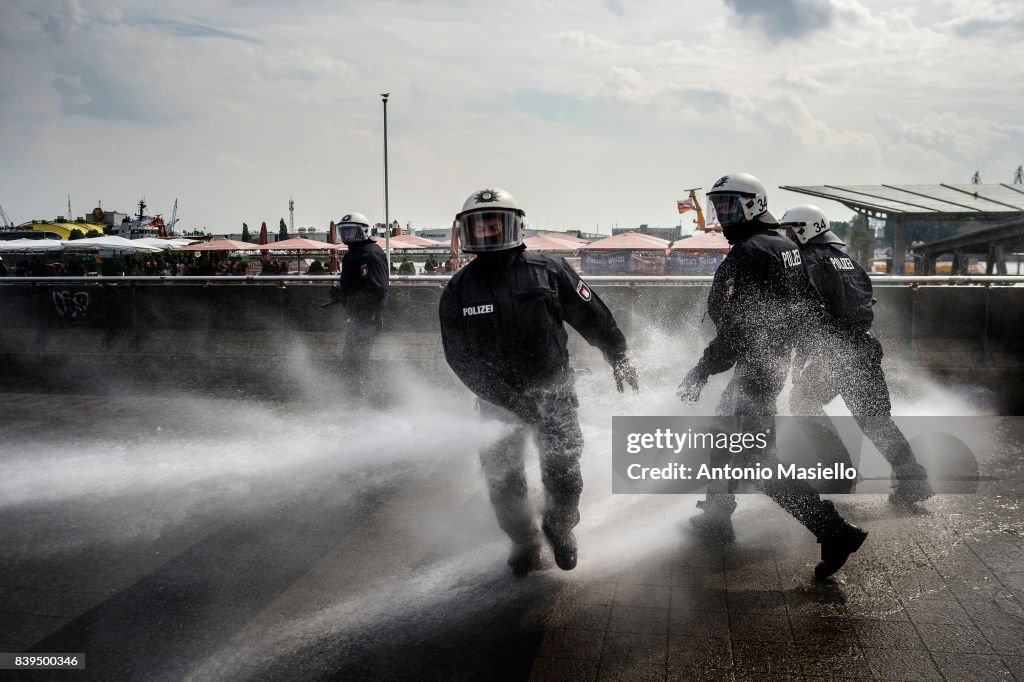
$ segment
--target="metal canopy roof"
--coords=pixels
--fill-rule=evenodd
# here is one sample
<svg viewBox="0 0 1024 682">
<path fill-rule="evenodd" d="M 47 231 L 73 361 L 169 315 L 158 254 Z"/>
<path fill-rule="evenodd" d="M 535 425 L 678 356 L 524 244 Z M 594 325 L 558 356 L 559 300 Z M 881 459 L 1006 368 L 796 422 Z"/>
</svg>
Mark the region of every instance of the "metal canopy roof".
<svg viewBox="0 0 1024 682">
<path fill-rule="evenodd" d="M 1001 215 L 1024 212 L 1024 185 L 1001 184 L 928 185 L 806 186 L 780 186 L 781 189 L 837 201 L 858 212 L 874 215 L 901 214 L 912 214 L 920 217 L 937 214 L 962 216 Z"/>
</svg>

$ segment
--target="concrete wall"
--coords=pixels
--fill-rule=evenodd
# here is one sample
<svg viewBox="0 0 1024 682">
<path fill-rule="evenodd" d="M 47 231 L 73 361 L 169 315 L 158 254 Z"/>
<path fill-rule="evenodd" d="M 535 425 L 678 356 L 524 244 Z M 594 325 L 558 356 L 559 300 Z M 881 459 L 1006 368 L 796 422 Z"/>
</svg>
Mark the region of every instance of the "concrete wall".
<svg viewBox="0 0 1024 682">
<path fill-rule="evenodd" d="M 0 284 L 0 388 L 7 390 L 51 390 L 86 392 L 198 389 L 227 394 L 250 393 L 273 398 L 298 397 L 327 389 L 335 379 L 347 325 L 341 306 L 321 308 L 329 299 L 327 282 L 275 284 L 257 283 L 77 283 L 41 280 L 35 283 Z M 1019 415 L 1024 404 L 1024 287 L 943 286 L 923 287 L 878 286 L 875 333 L 883 340 L 890 382 L 896 394 L 926 391 L 925 376 L 972 391 L 991 409 Z M 642 373 L 682 375 L 714 331 L 709 321 L 702 319 L 708 285 L 615 284 L 593 286 L 615 314 L 637 354 Z M 379 368 L 427 375 L 443 382 L 451 379 L 441 349 L 436 311 L 441 283 L 396 282 L 386 303 L 384 328 L 371 357 Z M 602 367 L 601 355 L 573 334 L 570 345 L 577 367 Z"/>
</svg>

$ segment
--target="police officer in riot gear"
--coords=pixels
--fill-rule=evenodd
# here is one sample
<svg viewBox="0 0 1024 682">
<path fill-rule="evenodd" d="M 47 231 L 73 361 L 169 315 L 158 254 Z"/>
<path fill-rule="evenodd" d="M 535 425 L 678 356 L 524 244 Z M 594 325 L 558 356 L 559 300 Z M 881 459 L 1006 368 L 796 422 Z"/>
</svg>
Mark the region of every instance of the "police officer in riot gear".
<svg viewBox="0 0 1024 682">
<path fill-rule="evenodd" d="M 889 393 L 881 362 L 883 354 L 881 344 L 869 332 L 873 319 L 872 283 L 864 269 L 845 252 L 843 240 L 834 233 L 823 211 L 814 205 L 801 205 L 788 210 L 782 218 L 781 225 L 791 231 L 800 246 L 802 260 L 814 295 L 820 303 L 820 323 L 799 341 L 793 370 L 794 384 L 789 403 L 793 414 L 810 417 L 798 421 L 821 451 L 835 454 L 836 461 L 852 464 L 835 426 L 821 408 L 840 395 L 863 431 L 890 464 L 896 481 L 889 501 L 897 504 L 923 501 L 934 494 L 927 480 L 927 472 L 916 460 L 908 442 L 892 419 Z"/>
<path fill-rule="evenodd" d="M 762 183 L 751 174 L 728 174 L 716 181 L 707 196 L 732 248 L 716 271 L 708 300 L 708 312 L 716 328 L 716 337 L 710 342 L 696 366 L 689 372 L 676 393 L 685 401 L 696 401 L 709 376 L 733 368 L 734 372 L 718 406 L 719 415 L 734 415 L 739 427 L 746 433 L 770 432 L 768 448 L 747 452 L 755 465 L 775 467 L 774 421 L 777 398 L 789 370 L 789 359 L 795 333 L 801 329 L 810 309 L 807 294 L 807 276 L 802 267 L 799 246 L 778 232 L 779 222 L 768 212 L 766 191 Z M 821 562 L 815 567 L 815 576 L 822 580 L 835 573 L 862 544 L 868 533 L 846 522 L 829 501 L 824 501 L 806 481 L 775 478 L 757 482 L 757 487 L 809 529 L 821 544 Z M 737 506 L 728 481 L 714 480 L 709 484 L 707 498 L 697 505 L 704 511 L 691 522 L 708 539 L 725 543 L 735 539 L 730 516 Z M 724 466 L 734 457 L 726 451 L 712 453 L 712 466 Z"/>
<path fill-rule="evenodd" d="M 464 250 L 476 257 L 452 277 L 441 295 L 439 313 L 445 358 L 459 379 L 478 397 L 481 414 L 513 424 L 513 431 L 479 454 L 498 522 L 514 543 L 508 563 L 517 576 L 540 568 L 540 533 L 529 507 L 524 462 L 527 429 L 535 428 L 546 500 L 541 527 L 560 569 L 571 570 L 577 563 L 577 544 L 572 530 L 578 523 L 582 479 L 579 461 L 583 444 L 564 322 L 568 322 L 590 343 L 600 348 L 612 368 L 619 392 L 625 383 L 638 390 L 637 374 L 627 359 L 627 343 L 607 307 L 564 260 L 524 251 L 524 212 L 509 193 L 500 189 L 484 189 L 469 196 L 455 221 Z"/>
<path fill-rule="evenodd" d="M 343 372 L 354 394 L 362 398 L 369 398 L 369 358 L 373 345 L 382 325 L 381 312 L 387 293 L 389 284 L 386 254 L 371 237 L 369 220 L 364 215 L 357 213 L 344 214 L 337 225 L 338 236 L 348 249 L 341 261 L 340 286 L 332 290 L 332 301 L 342 303 L 348 317 L 342 361 Z"/>
</svg>

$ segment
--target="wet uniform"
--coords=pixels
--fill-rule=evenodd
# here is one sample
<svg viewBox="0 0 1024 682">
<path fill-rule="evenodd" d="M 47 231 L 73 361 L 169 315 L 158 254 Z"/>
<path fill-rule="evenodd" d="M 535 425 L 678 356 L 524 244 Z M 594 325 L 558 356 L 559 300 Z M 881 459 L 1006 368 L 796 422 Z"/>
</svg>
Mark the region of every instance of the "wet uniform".
<svg viewBox="0 0 1024 682">
<path fill-rule="evenodd" d="M 789 369 L 791 349 L 798 333 L 807 326 L 812 310 L 800 250 L 796 243 L 759 223 L 752 221 L 730 229 L 733 247 L 716 271 L 708 300 L 708 312 L 718 332 L 706 349 L 694 372 L 704 377 L 734 368 L 734 375 L 723 394 L 717 410 L 719 415 L 735 415 L 734 425 L 747 433 L 770 432 L 769 447 L 749 450 L 740 466 L 766 466 L 775 469 L 778 461 L 774 442 L 776 402 Z M 803 480 L 774 479 L 757 482 L 756 486 L 821 539 L 842 521 L 830 502 L 822 501 L 813 488 Z M 737 506 L 728 481 L 716 480 L 709 483 L 707 499 L 699 505 L 712 514 L 730 514 Z M 719 467 L 731 462 L 735 456 L 726 450 L 711 453 L 711 465 Z"/>
<path fill-rule="evenodd" d="M 499 525 L 517 545 L 530 545 L 538 534 L 528 505 L 524 463 L 524 452 L 527 426 L 536 427 L 543 482 L 548 495 L 543 524 L 562 530 L 572 529 L 579 521 L 578 501 L 583 487 L 579 461 L 583 445 L 564 322 L 568 322 L 612 364 L 626 357 L 627 343 L 607 307 L 564 260 L 528 252 L 522 246 L 506 251 L 481 254 L 451 278 L 441 297 L 439 312 L 445 358 L 458 377 L 480 400 L 481 413 L 516 424 L 514 431 L 480 454 Z"/>
<path fill-rule="evenodd" d="M 381 309 L 385 300 L 389 284 L 386 254 L 372 239 L 347 244 L 348 249 L 341 261 L 339 297 L 348 317 L 342 363 L 344 373 L 356 393 L 365 396 L 368 378 L 370 352 L 381 327 Z"/>
<path fill-rule="evenodd" d="M 808 333 L 798 346 L 790 406 L 793 414 L 818 418 L 800 420 L 801 425 L 822 452 L 833 453 L 836 461 L 851 465 L 851 459 L 835 427 L 822 408 L 840 395 L 864 432 L 894 468 L 913 465 L 915 460 L 909 444 L 891 418 L 890 398 L 881 362 L 883 355 L 881 344 L 868 333 L 873 320 L 872 284 L 866 271 L 842 249 L 817 237 L 802 245 L 801 251 L 811 287 L 821 306 L 822 318 L 819 328 Z"/>
</svg>

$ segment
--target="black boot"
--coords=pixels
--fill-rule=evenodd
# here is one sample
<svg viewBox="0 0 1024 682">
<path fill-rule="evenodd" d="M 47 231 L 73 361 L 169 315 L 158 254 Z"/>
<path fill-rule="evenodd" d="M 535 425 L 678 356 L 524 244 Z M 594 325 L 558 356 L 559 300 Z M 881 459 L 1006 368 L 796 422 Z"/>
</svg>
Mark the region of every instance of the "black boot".
<svg viewBox="0 0 1024 682">
<path fill-rule="evenodd" d="M 820 580 L 825 580 L 839 570 L 845 563 L 850 555 L 858 550 L 868 535 L 867 532 L 839 518 L 832 528 L 821 536 L 818 541 L 821 545 L 821 560 L 814 569 L 815 579 Z"/>
<path fill-rule="evenodd" d="M 927 480 L 927 472 L 923 466 L 915 462 L 911 464 L 906 464 L 893 468 L 893 476 L 898 480 L 889 498 L 889 502 L 896 505 L 909 505 L 926 500 L 934 495 L 934 491 Z"/>
<path fill-rule="evenodd" d="M 566 571 L 574 569 L 577 563 L 577 545 L 575 537 L 571 529 L 557 530 L 545 523 L 542 527 L 545 536 L 553 552 L 557 566 L 561 569 Z"/>
<path fill-rule="evenodd" d="M 507 562 L 515 576 L 522 576 L 542 568 L 540 553 L 540 546 L 537 544 L 515 544 Z"/>
<path fill-rule="evenodd" d="M 732 544 L 735 540 L 735 534 L 731 520 L 731 516 L 736 507 L 734 496 L 730 494 L 708 494 L 707 499 L 697 502 L 698 507 L 704 512 L 690 518 L 690 523 L 702 540 L 710 544 Z"/>
</svg>

